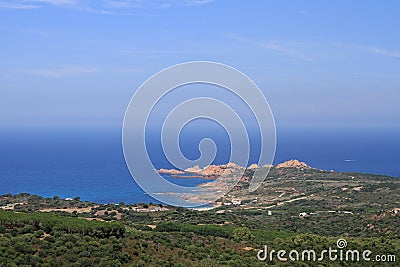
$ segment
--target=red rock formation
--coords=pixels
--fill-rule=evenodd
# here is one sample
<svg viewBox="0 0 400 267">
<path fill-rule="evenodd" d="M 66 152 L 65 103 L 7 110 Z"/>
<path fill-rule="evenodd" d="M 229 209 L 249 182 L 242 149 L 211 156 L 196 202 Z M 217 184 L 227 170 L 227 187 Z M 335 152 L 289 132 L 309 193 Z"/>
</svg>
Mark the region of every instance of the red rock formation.
<svg viewBox="0 0 400 267">
<path fill-rule="evenodd" d="M 306 164 L 306 163 L 298 161 L 299 160 L 293 159 L 295 160 L 290 160 L 279 164 L 275 167 L 278 168 L 312 168 Z"/>
<path fill-rule="evenodd" d="M 163 168 L 156 171 L 161 174 L 166 174 L 177 175 L 184 174 L 184 172 L 179 170 L 173 169 L 163 169 Z"/>
</svg>

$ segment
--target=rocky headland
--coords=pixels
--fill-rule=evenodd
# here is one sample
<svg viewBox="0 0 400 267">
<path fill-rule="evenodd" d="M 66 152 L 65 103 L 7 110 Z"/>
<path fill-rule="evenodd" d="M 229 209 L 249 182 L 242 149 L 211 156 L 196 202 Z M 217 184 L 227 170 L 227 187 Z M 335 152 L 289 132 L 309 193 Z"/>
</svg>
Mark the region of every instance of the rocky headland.
<svg viewBox="0 0 400 267">
<path fill-rule="evenodd" d="M 313 168 L 307 165 L 307 164 L 296 159 L 293 159 L 288 161 L 281 163 L 275 166 L 271 165 L 267 165 L 259 166 L 254 163 L 247 167 L 240 166 L 236 164 L 231 162 L 226 164 L 218 165 L 209 165 L 203 168 L 197 165 L 184 170 L 170 169 L 161 169 L 157 170 L 158 173 L 163 174 L 169 174 L 176 177 L 187 178 L 191 178 L 204 177 L 210 179 L 214 178 L 215 179 L 222 175 L 232 175 L 238 173 L 242 173 L 247 170 L 255 171 L 256 169 L 263 168 L 275 168 L 279 169 L 284 168 L 307 169 Z"/>
</svg>

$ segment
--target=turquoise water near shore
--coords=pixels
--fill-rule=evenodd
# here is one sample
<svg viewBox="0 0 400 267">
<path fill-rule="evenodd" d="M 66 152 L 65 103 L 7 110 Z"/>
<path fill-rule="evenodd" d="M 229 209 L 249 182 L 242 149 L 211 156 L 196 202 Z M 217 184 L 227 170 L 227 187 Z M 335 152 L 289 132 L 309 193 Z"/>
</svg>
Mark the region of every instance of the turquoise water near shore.
<svg viewBox="0 0 400 267">
<path fill-rule="evenodd" d="M 114 202 L 118 203 L 122 201 L 128 203 L 148 202 L 159 203 L 139 188 L 131 177 L 124 161 L 121 143 L 121 135 L 119 130 L 18 130 L 5 130 L 0 133 L 0 194 L 27 192 L 48 197 L 56 195 L 63 197 L 72 197 L 79 196 L 84 200 L 102 203 Z M 301 160 L 314 167 L 324 169 L 340 171 L 350 171 L 390 175 L 400 177 L 400 131 L 380 131 L 375 129 L 345 130 L 282 130 L 278 130 L 278 139 L 275 164 L 294 158 Z M 151 149 L 150 154 L 156 168 L 172 168 L 158 149 Z M 179 185 L 192 186 L 209 181 L 200 178 L 186 179 L 168 177 L 170 181 Z M 192 136 L 182 143 L 185 154 L 193 158 L 199 155 L 198 147 L 188 142 L 194 138 Z M 219 149 L 214 164 L 223 164 L 229 157 L 229 151 Z M 259 152 L 256 148 L 250 155 L 250 164 L 256 161 Z M 225 140 L 216 138 L 216 144 L 224 144 Z M 258 147 L 256 141 L 254 147 Z"/>
</svg>

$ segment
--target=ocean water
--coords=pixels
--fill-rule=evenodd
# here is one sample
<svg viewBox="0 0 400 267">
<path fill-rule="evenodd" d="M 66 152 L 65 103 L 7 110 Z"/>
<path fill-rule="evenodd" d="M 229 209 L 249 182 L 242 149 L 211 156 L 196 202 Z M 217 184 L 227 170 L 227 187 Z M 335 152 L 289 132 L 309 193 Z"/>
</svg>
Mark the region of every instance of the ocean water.
<svg viewBox="0 0 400 267">
<path fill-rule="evenodd" d="M 125 164 L 122 150 L 120 130 L 94 130 L 3 130 L 0 134 L 0 194 L 27 192 L 47 197 L 58 196 L 65 198 L 79 196 L 84 200 L 102 203 L 119 203 L 158 202 L 143 192 L 132 178 Z M 373 129 L 288 129 L 278 129 L 275 164 L 294 158 L 304 161 L 311 166 L 322 169 L 341 171 L 349 171 L 390 175 L 400 177 L 400 131 Z M 196 142 L 204 135 L 208 136 L 209 132 L 196 131 L 181 141 L 183 153 L 191 159 L 199 156 Z M 170 165 L 161 152 L 157 139 L 154 135 L 149 149 L 151 158 L 156 168 L 170 168 Z M 224 164 L 230 157 L 225 134 L 213 136 L 219 148 L 214 164 Z M 183 179 L 167 177 L 171 182 L 186 186 L 193 186 L 207 181 L 203 179 Z M 250 157 L 250 163 L 256 162 L 259 152 L 258 142 L 256 137 Z"/>
</svg>

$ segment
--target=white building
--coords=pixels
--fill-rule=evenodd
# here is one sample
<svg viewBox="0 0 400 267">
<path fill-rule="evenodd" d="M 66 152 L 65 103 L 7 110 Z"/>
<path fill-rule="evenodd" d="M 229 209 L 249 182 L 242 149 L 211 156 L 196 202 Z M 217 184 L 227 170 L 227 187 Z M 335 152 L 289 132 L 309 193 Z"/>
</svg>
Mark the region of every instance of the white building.
<svg viewBox="0 0 400 267">
<path fill-rule="evenodd" d="M 241 205 L 241 200 L 237 200 L 233 199 L 232 202 L 233 205 Z"/>
</svg>

